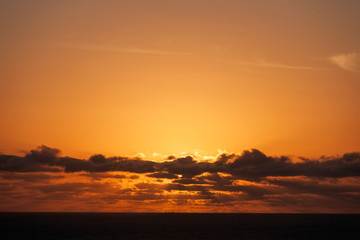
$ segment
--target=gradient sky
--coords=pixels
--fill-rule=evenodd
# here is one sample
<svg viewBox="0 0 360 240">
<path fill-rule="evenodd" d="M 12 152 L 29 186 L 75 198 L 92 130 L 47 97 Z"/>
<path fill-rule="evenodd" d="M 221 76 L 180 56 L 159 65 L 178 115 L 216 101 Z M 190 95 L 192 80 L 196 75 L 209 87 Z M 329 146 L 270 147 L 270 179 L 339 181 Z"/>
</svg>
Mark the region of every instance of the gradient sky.
<svg viewBox="0 0 360 240">
<path fill-rule="evenodd" d="M 216 160 L 221 152 L 234 152 L 240 154 L 243 150 L 256 148 L 272 156 L 304 157 L 319 160 L 324 155 L 337 157 L 360 150 L 360 0 L 320 0 L 253 0 L 147 0 L 99 1 L 92 0 L 62 1 L 20 1 L 0 0 L 0 92 L 0 155 L 21 155 L 44 144 L 61 150 L 63 156 L 85 159 L 96 153 L 112 156 L 128 156 L 151 160 L 162 161 L 172 154 L 178 157 L 189 154 L 198 160 Z M 72 179 L 73 175 L 67 173 L 65 179 Z M 271 207 L 263 208 L 271 212 Z"/>
<path fill-rule="evenodd" d="M 130 154 L 159 152 L 165 154 L 200 151 L 206 154 L 216 154 L 218 149 L 238 152 L 248 148 L 257 147 L 269 153 L 311 155 L 335 154 L 359 149 L 360 95 L 359 54 L 360 30 L 359 1 L 180 1 L 136 1 L 1 1 L 1 91 L 1 152 L 16 151 L 43 144 L 60 147 L 63 151 L 78 155 L 99 152 L 114 154 Z M 341 55 L 349 61 L 339 59 L 337 64 L 330 58 Z"/>
</svg>

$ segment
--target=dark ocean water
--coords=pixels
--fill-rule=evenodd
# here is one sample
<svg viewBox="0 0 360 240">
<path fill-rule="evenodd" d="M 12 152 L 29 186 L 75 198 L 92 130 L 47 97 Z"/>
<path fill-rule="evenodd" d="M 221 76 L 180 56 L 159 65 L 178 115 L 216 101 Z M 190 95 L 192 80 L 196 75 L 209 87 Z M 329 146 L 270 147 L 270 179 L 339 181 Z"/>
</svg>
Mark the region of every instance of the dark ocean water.
<svg viewBox="0 0 360 240">
<path fill-rule="evenodd" d="M 72 240 L 79 239 L 83 240 L 144 239 L 174 240 L 179 239 L 202 239 L 206 240 L 217 239 L 225 240 L 230 239 L 314 239 L 360 239 L 360 215 L 328 214 L 207 214 L 155 213 L 0 213 L 0 239 L 8 240 L 15 239 L 44 239 L 48 240 L 57 239 Z"/>
</svg>

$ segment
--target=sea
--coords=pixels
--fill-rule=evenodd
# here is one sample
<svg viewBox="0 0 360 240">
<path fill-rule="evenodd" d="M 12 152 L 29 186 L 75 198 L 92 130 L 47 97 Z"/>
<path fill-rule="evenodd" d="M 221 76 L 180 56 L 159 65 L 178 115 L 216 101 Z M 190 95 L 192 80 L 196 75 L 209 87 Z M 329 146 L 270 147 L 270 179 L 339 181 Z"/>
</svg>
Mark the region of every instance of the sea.
<svg viewBox="0 0 360 240">
<path fill-rule="evenodd" d="M 160 240 L 175 240 L 192 239 L 215 240 L 242 239 L 246 240 L 259 239 L 277 240 L 290 239 L 302 239 L 306 240 L 313 239 L 340 239 L 360 239 L 360 214 L 264 214 L 212 213 L 18 213 L 2 213 L 0 215 L 0 239 L 7 240 L 15 239 L 64 240 L 114 240 L 118 239 L 135 240 L 143 239 Z"/>
</svg>

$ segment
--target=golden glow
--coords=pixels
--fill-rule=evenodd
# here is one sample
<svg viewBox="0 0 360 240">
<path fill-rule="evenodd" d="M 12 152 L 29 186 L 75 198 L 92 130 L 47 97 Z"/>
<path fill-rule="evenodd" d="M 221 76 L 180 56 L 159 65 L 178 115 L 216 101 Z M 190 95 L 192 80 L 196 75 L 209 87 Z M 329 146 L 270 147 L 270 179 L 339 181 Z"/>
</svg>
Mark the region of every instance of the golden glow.
<svg viewBox="0 0 360 240">
<path fill-rule="evenodd" d="M 359 175 L 352 170 L 357 168 L 360 154 L 351 153 L 360 149 L 360 1 L 297 0 L 251 1 L 227 0 L 186 0 L 20 1 L 0 1 L 0 211 L 80 211 L 185 212 L 344 212 L 353 213 L 358 211 Z M 90 156 L 97 153 L 112 156 L 123 156 L 127 159 L 98 157 L 93 163 Z M 258 150 L 239 154 L 244 150 L 253 148 Z M 34 149 L 29 156 L 22 156 L 30 149 Z M 328 159 L 332 161 L 329 165 L 321 164 Z M 323 155 L 334 157 L 326 159 Z"/>
<path fill-rule="evenodd" d="M 343 3 L 347 18 L 337 11 L 339 3 L 291 1 L 264 2 L 260 1 L 198 1 L 190 2 L 184 1 L 113 1 L 89 3 L 85 1 L 49 3 L 51 2 L 1 2 L 2 56 L 1 97 L 0 151 L 10 153 L 44 144 L 62 148 L 64 153 L 82 157 L 98 152 L 114 155 L 133 155 L 139 152 L 158 152 L 166 155 L 200 151 L 206 155 L 215 155 L 218 148 L 238 152 L 255 146 L 270 154 L 288 154 L 314 156 L 352 151 L 359 148 L 360 98 L 358 92 L 360 86 L 357 59 L 359 37 L 357 8 Z M 341 27 L 339 23 L 347 24 L 349 28 Z"/>
<path fill-rule="evenodd" d="M 75 173 L 2 173 L 2 184 L 16 184 L 16 191 L 2 197 L 0 211 L 5 211 L 9 209 L 20 211 L 78 211 L 153 212 L 271 212 L 330 212 L 342 211 L 347 208 L 332 209 L 326 204 L 321 206 L 316 202 L 329 199 L 314 193 L 286 193 L 281 186 L 237 180 L 235 184 L 244 186 L 251 185 L 272 190 L 271 194 L 264 196 L 267 200 L 253 199 L 243 192 L 232 192 L 217 190 L 210 191 L 212 198 L 207 200 L 200 191 L 166 190 L 167 184 L 171 184 L 171 180 L 149 178 L 142 174 L 138 174 L 122 172 L 92 173 L 81 172 Z M 337 179 L 335 184 L 333 180 L 324 179 L 320 181 L 304 177 L 269 177 L 270 180 L 284 180 L 297 183 L 315 184 L 319 187 L 329 187 L 334 188 L 343 186 L 354 189 L 359 188 L 359 178 L 349 178 Z M 295 205 L 297 201 L 307 201 L 312 204 L 305 207 Z M 285 199 L 290 200 L 285 204 L 275 204 Z M 290 199 L 296 199 L 293 207 Z M 219 174 L 223 177 L 230 176 L 226 174 Z M 27 181 L 20 184 L 23 179 Z M 16 194 L 16 199 L 11 195 Z M 229 204 L 223 204 L 230 200 Z"/>
</svg>

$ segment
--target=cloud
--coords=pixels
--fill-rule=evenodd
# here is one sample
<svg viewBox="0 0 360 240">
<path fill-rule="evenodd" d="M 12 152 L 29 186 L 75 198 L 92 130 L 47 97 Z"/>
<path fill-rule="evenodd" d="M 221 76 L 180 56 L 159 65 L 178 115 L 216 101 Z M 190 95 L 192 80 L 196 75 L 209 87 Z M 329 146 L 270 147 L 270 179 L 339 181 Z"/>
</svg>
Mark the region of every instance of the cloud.
<svg viewBox="0 0 360 240">
<path fill-rule="evenodd" d="M 5 172 L 0 175 L 0 177 L 1 179 L 6 180 L 11 180 L 29 182 L 47 182 L 51 180 L 64 178 L 64 176 L 62 175 L 56 174 L 56 175 L 41 173 L 19 173 L 9 172 Z"/>
<path fill-rule="evenodd" d="M 353 72 L 360 72 L 360 53 L 352 52 L 354 53 L 343 54 L 337 55 L 330 57 L 330 61 L 332 62 L 339 67 L 345 70 Z"/>
<path fill-rule="evenodd" d="M 285 156 L 273 157 L 255 149 L 245 151 L 241 154 L 223 153 L 213 162 L 198 160 L 191 156 L 179 157 L 173 156 L 162 162 L 158 162 L 128 157 L 106 157 L 101 154 L 94 155 L 87 159 L 80 159 L 68 157 L 62 157 L 59 149 L 41 146 L 30 151 L 24 156 L 0 155 L 0 195 L 0 210 L 32 209 L 37 211 L 49 209 L 53 211 L 60 209 L 76 210 L 107 209 L 129 211 L 136 209 L 159 211 L 166 206 L 170 206 L 187 211 L 191 208 L 209 211 L 213 209 L 231 211 L 270 211 L 301 212 L 353 212 L 353 209 L 360 209 L 360 153 L 347 153 L 341 156 L 312 159 L 301 158 L 295 162 Z M 32 208 L 24 208 L 25 204 Z"/>
<path fill-rule="evenodd" d="M 148 55 L 171 56 L 190 56 L 195 54 L 188 52 L 176 51 L 172 51 L 160 49 L 139 48 L 135 47 L 123 47 L 107 45 L 100 45 L 96 44 L 92 45 L 77 44 L 65 43 L 51 43 L 58 46 L 93 51 L 105 52 L 120 53 L 139 54 Z M 254 61 L 239 61 L 227 59 L 220 59 L 220 61 L 232 64 L 252 67 L 273 68 L 295 70 L 318 70 L 319 68 L 307 66 L 289 65 L 289 64 L 269 62 L 261 59 Z M 217 51 L 220 47 L 216 47 Z"/>
<path fill-rule="evenodd" d="M 78 44 L 62 43 L 56 43 L 56 45 L 61 46 L 73 48 L 86 50 L 93 51 L 107 52 L 118 53 L 126 53 L 137 54 L 154 55 L 173 56 L 192 55 L 189 53 L 185 52 L 171 51 L 155 49 L 142 48 L 122 47 L 106 45 L 82 45 Z"/>
<path fill-rule="evenodd" d="M 306 66 L 291 65 L 280 63 L 278 63 L 268 62 L 264 60 L 250 61 L 242 61 L 230 60 L 226 59 L 221 61 L 229 63 L 231 64 L 247 66 L 252 67 L 275 68 L 281 69 L 298 70 L 319 70 L 319 68 Z"/>
<path fill-rule="evenodd" d="M 101 173 L 82 173 L 84 174 L 80 174 L 80 176 L 85 176 L 91 178 L 95 180 L 112 179 L 124 179 L 128 178 L 128 176 L 124 174 L 119 174 Z"/>
<path fill-rule="evenodd" d="M 157 172 L 155 173 L 149 174 L 147 175 L 148 177 L 157 178 L 171 179 L 175 179 L 179 178 L 177 174 L 170 173 L 164 172 Z"/>
<path fill-rule="evenodd" d="M 179 174 L 184 178 L 192 178 L 200 175 L 204 173 L 223 173 L 230 174 L 239 179 L 255 181 L 260 181 L 265 178 L 271 176 L 299 176 L 336 178 L 360 176 L 360 153 L 347 153 L 340 157 L 336 157 L 325 159 L 317 159 L 313 160 L 302 158 L 301 162 L 293 162 L 290 158 L 285 156 L 275 157 L 268 156 L 258 150 L 254 149 L 245 151 L 241 154 L 229 154 L 225 153 L 220 155 L 215 162 L 201 161 L 195 160 L 192 156 L 180 157 L 172 157 L 168 160 L 163 162 L 158 162 L 136 158 L 120 157 L 106 157 L 100 154 L 91 156 L 88 160 L 79 159 L 68 157 L 59 157 L 60 150 L 45 146 L 41 146 L 37 149 L 32 150 L 23 157 L 6 155 L 0 155 L 0 171 L 19 172 L 57 172 L 61 171 L 68 172 L 109 172 L 116 171 L 136 173 L 149 173 L 151 177 L 158 178 L 162 176 L 169 179 L 174 178 Z"/>
</svg>

